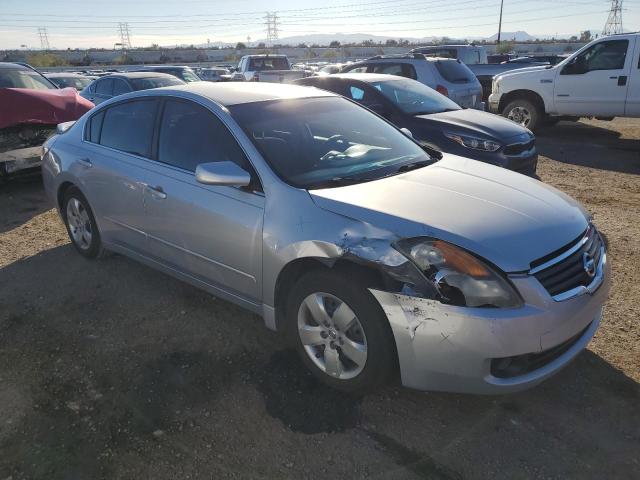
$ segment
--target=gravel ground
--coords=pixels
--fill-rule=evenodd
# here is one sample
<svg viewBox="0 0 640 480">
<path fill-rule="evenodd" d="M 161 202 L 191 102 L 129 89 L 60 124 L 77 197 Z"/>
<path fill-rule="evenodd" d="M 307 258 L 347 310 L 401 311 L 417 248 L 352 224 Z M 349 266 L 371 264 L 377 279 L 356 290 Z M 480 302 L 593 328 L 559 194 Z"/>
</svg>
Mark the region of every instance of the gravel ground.
<svg viewBox="0 0 640 480">
<path fill-rule="evenodd" d="M 362 398 L 332 392 L 315 382 L 277 336 L 265 329 L 254 315 L 122 257 L 112 256 L 97 262 L 86 261 L 72 250 L 57 214 L 47 206 L 39 180 L 22 180 L 0 185 L 0 479 L 70 479 L 323 478 L 460 479 L 505 478 L 640 478 L 640 187 L 640 120 L 617 120 L 613 122 L 562 123 L 539 137 L 541 179 L 577 198 L 594 214 L 595 222 L 608 238 L 614 270 L 613 286 L 601 328 L 586 352 L 559 374 L 534 390 L 508 396 L 494 397 L 415 392 L 393 386 Z"/>
</svg>

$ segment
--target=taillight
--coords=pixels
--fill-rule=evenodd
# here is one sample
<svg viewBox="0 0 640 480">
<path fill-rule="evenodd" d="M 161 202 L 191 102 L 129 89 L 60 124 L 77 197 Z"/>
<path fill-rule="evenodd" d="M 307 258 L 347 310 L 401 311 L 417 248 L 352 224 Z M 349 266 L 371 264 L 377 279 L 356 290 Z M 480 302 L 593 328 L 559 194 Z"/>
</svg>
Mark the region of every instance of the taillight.
<svg viewBox="0 0 640 480">
<path fill-rule="evenodd" d="M 448 89 L 445 86 L 441 85 L 438 84 L 436 87 L 436 91 L 443 95 L 448 97 L 449 95 Z"/>
<path fill-rule="evenodd" d="M 253 77 L 253 81 L 258 82 L 260 77 L 259 78 L 259 73 L 255 72 Z"/>
</svg>

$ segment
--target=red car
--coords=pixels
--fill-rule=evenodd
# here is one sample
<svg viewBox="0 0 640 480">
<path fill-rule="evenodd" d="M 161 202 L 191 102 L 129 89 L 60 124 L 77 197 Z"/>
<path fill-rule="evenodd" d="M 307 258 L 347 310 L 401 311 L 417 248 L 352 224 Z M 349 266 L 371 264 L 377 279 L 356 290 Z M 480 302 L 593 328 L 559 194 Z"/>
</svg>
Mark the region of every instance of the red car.
<svg viewBox="0 0 640 480">
<path fill-rule="evenodd" d="M 12 63 L 0 63 L 0 177 L 20 171 L 39 167 L 41 160 L 40 155 L 41 145 L 53 133 L 59 123 L 76 120 L 93 107 L 93 103 L 79 96 L 75 89 L 71 88 L 58 89 L 53 83 L 31 67 Z"/>
</svg>

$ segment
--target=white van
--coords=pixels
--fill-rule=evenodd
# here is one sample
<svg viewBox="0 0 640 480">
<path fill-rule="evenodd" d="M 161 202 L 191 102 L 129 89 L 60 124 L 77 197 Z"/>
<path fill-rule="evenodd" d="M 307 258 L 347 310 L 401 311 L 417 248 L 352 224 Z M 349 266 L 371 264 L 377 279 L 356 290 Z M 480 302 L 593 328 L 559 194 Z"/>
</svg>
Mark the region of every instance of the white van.
<svg viewBox="0 0 640 480">
<path fill-rule="evenodd" d="M 532 130 L 546 123 L 553 123 L 562 118 L 591 117 L 610 119 L 614 117 L 640 117 L 640 33 L 602 37 L 588 44 L 562 62 L 554 66 L 538 67 L 502 74 L 494 78 L 489 103 L 490 111 L 500 114 Z"/>
</svg>

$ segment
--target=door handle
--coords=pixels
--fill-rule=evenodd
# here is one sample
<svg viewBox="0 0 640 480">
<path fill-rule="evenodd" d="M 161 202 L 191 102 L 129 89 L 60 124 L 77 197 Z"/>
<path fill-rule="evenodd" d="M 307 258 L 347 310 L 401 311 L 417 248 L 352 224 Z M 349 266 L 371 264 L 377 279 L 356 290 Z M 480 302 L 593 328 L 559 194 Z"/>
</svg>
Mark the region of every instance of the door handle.
<svg viewBox="0 0 640 480">
<path fill-rule="evenodd" d="M 627 76 L 619 76 L 618 79 L 617 85 L 620 86 L 626 86 L 627 82 Z"/>
<path fill-rule="evenodd" d="M 90 159 L 88 158 L 82 158 L 78 160 L 77 163 L 87 168 L 91 168 L 93 165 Z"/>
<path fill-rule="evenodd" d="M 153 187 L 148 185 L 145 185 L 146 187 L 150 192 L 153 197 L 160 199 L 165 199 L 167 198 L 167 194 L 166 194 L 161 186 L 157 186 Z"/>
</svg>

